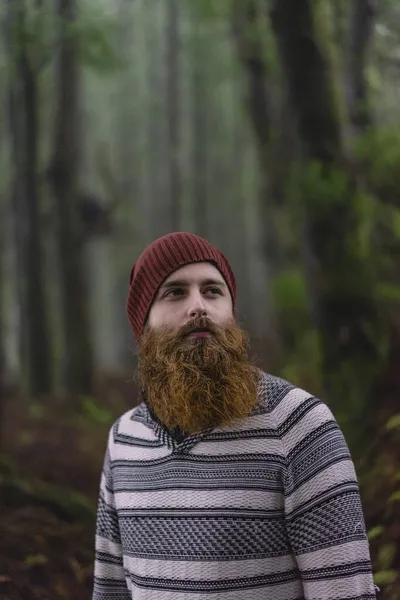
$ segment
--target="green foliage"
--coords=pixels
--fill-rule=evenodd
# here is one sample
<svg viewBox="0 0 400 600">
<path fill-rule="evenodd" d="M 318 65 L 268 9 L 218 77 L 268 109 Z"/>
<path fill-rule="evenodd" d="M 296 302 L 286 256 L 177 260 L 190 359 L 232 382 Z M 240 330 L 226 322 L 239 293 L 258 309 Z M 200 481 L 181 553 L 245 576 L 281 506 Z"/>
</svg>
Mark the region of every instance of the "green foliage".
<svg viewBox="0 0 400 600">
<path fill-rule="evenodd" d="M 48 563 L 48 558 L 42 554 L 38 554 L 34 555 L 29 555 L 25 558 L 24 562 L 28 567 L 39 566 L 44 565 Z"/>
<path fill-rule="evenodd" d="M 80 59 L 83 65 L 95 70 L 98 74 L 107 75 L 118 69 L 123 67 L 124 63 L 115 50 L 115 43 L 117 39 L 118 29 L 118 23 L 116 17 L 109 15 L 97 5 L 84 3 L 78 19 L 71 25 L 69 30 L 76 42 Z"/>
<path fill-rule="evenodd" d="M 371 185 L 378 191 L 383 191 L 398 190 L 400 183 L 400 134 L 398 128 L 393 126 L 389 129 L 382 127 L 376 128 L 366 133 L 358 138 L 355 145 L 355 154 L 363 168 L 363 171 Z"/>
<path fill-rule="evenodd" d="M 379 586 L 385 587 L 393 584 L 396 580 L 399 574 L 396 570 L 392 568 L 396 553 L 396 543 L 386 543 L 379 550 L 377 558 L 378 570 L 374 574 L 374 581 Z"/>
<path fill-rule="evenodd" d="M 283 271 L 275 278 L 273 291 L 276 306 L 281 311 L 289 314 L 294 312 L 299 313 L 307 312 L 308 308 L 307 288 L 304 276 L 300 269 L 296 267 L 292 267 Z"/>
<path fill-rule="evenodd" d="M 188 0 L 188 7 L 193 13 L 195 17 L 204 22 L 212 21 L 216 19 L 221 19 L 225 20 L 231 13 L 232 9 L 232 0 L 204 0 L 198 1 Z"/>
<path fill-rule="evenodd" d="M 96 513 L 96 508 L 91 501 L 83 495 L 73 490 L 68 490 L 61 486 L 44 482 L 33 477 L 29 479 L 21 476 L 14 461 L 4 454 L 0 454 L 0 492 L 2 499 L 6 504 L 18 506 L 26 504 L 41 505 L 46 506 L 55 513 L 68 520 L 81 519 L 85 520 L 89 519 L 93 519 Z"/>
<path fill-rule="evenodd" d="M 400 210 L 396 209 L 392 209 L 391 212 L 390 216 L 392 229 L 393 234 L 395 239 L 398 241 L 400 240 Z"/>
<path fill-rule="evenodd" d="M 14 475 L 17 471 L 17 466 L 15 462 L 12 458 L 12 457 L 7 454 L 4 453 L 0 453 L 0 477 L 3 476 L 10 477 Z"/>
<path fill-rule="evenodd" d="M 319 333 L 310 326 L 310 315 L 308 289 L 305 277 L 301 269 L 297 267 L 292 267 L 284 270 L 275 278 L 272 290 L 274 304 L 279 320 L 282 325 L 283 365 L 280 371 L 282 377 L 304 388 L 313 390 L 313 394 L 321 394 L 322 390 L 321 377 L 321 358 Z"/>
<path fill-rule="evenodd" d="M 281 370 L 280 375 L 285 379 L 292 382 L 302 388 L 310 391 L 314 394 L 321 397 L 323 392 L 321 374 L 321 360 L 320 341 L 318 332 L 309 328 L 301 335 L 296 338 L 296 342 L 292 346 L 291 351 L 288 355 L 286 364 Z"/>
<path fill-rule="evenodd" d="M 28 59 L 32 69 L 37 72 L 49 62 L 55 46 L 56 29 L 57 19 L 53 9 L 53 2 L 50 0 L 45 0 L 42 2 L 24 2 L 21 7 L 15 2 L 14 7 L 11 29 L 10 30 L 12 47 L 16 56 L 22 51 Z"/>
<path fill-rule="evenodd" d="M 381 526 L 376 526 L 369 530 L 368 533 L 368 537 L 370 541 L 371 541 L 378 537 L 384 532 L 384 528 Z"/>
<path fill-rule="evenodd" d="M 396 491 L 392 494 L 390 496 L 388 500 L 390 502 L 399 502 L 400 500 L 400 490 L 399 490 L 397 491 Z"/>
<path fill-rule="evenodd" d="M 8 68 L 14 70 L 19 53 L 23 52 L 28 58 L 31 67 L 36 74 L 54 58 L 61 26 L 60 20 L 54 9 L 54 2 L 47 0 L 42 2 L 24 2 L 21 10 L 16 2 L 10 29 L 9 29 L 15 62 L 8 62 Z M 105 8 L 87 1 L 81 4 L 77 19 L 65 28 L 76 44 L 81 63 L 93 69 L 98 73 L 105 75 L 123 66 L 123 61 L 117 54 L 114 47 L 117 37 L 117 30 L 118 22 L 116 16 L 106 12 Z"/>
<path fill-rule="evenodd" d="M 10 476 L 2 475 L 0 471 L 0 487 L 3 498 L 6 504 L 24 505 L 25 504 L 41 505 L 48 508 L 58 515 L 67 520 L 81 519 L 84 520 L 93 519 L 96 513 L 96 506 L 82 494 L 57 485 L 49 484 L 39 480 L 22 478 L 14 473 Z"/>
<path fill-rule="evenodd" d="M 389 569 L 387 570 L 381 570 L 374 573 L 374 581 L 376 585 L 384 587 L 391 584 L 395 582 L 398 576 L 397 570 Z"/>
<path fill-rule="evenodd" d="M 89 397 L 84 397 L 82 400 L 82 409 L 84 416 L 85 416 L 94 422 L 100 424 L 111 424 L 113 417 L 111 411 L 104 408 L 99 405 L 93 398 Z"/>
<path fill-rule="evenodd" d="M 377 302 L 382 304 L 399 305 L 400 303 L 400 288 L 399 286 L 389 282 L 378 282 L 374 287 L 374 296 Z"/>
<path fill-rule="evenodd" d="M 386 425 L 387 429 L 390 430 L 396 429 L 400 429 L 400 413 L 391 416 Z"/>
<path fill-rule="evenodd" d="M 386 544 L 381 547 L 378 554 L 378 563 L 382 569 L 386 569 L 391 566 L 396 553 L 396 548 L 395 544 L 391 543 L 390 544 Z"/>
<path fill-rule="evenodd" d="M 372 247 L 371 241 L 375 229 L 378 208 L 374 199 L 369 193 L 354 188 L 350 183 L 348 173 L 343 169 L 332 167 L 328 169 L 320 161 L 311 161 L 307 164 L 297 164 L 293 169 L 289 179 L 288 188 L 288 194 L 297 210 L 310 217 L 322 215 L 325 223 L 331 214 L 332 221 L 338 217 L 338 211 L 343 209 L 354 218 L 354 227 L 348 240 L 347 247 L 348 258 L 357 261 L 370 258 Z M 340 273 L 345 278 L 346 270 Z M 354 272 L 351 276 L 351 280 L 354 281 Z"/>
</svg>

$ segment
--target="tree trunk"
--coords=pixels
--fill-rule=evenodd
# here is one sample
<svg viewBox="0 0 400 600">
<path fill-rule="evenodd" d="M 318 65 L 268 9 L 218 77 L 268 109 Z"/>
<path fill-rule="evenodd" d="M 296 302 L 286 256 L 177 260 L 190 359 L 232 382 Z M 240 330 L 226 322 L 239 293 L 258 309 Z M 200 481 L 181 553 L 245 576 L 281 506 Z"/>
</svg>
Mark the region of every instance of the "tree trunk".
<svg viewBox="0 0 400 600">
<path fill-rule="evenodd" d="M 168 0 L 167 5 L 167 14 L 166 33 L 167 37 L 166 60 L 166 67 L 167 77 L 166 86 L 167 96 L 166 100 L 167 110 L 168 141 L 167 146 L 167 156 L 169 175 L 169 198 L 171 230 L 176 231 L 180 230 L 181 216 L 182 188 L 182 183 L 180 161 L 180 150 L 181 130 L 180 116 L 181 112 L 180 101 L 181 94 L 180 83 L 180 70 L 181 65 L 180 61 L 181 47 L 180 37 L 178 0 Z"/>
<path fill-rule="evenodd" d="M 353 0 L 350 31 L 349 37 L 348 76 L 347 84 L 349 111 L 351 121 L 355 129 L 359 131 L 364 129 L 372 124 L 372 117 L 368 99 L 368 86 L 365 72 L 367 65 L 369 52 L 372 41 L 375 22 L 376 21 L 378 0 Z"/>
<path fill-rule="evenodd" d="M 271 104 L 267 86 L 268 73 L 265 58 L 265 50 L 260 32 L 259 25 L 260 16 L 256 0 L 236 0 L 233 10 L 232 28 L 238 57 L 245 69 L 247 84 L 247 90 L 246 99 L 249 115 L 252 121 L 258 142 L 261 163 L 263 167 L 267 166 L 270 145 L 273 133 L 271 110 Z"/>
<path fill-rule="evenodd" d="M 246 83 L 245 105 L 253 128 L 257 145 L 261 176 L 260 205 L 266 232 L 265 237 L 266 242 L 265 251 L 269 262 L 278 267 L 279 244 L 276 239 L 275 232 L 274 200 L 271 196 L 271 172 L 269 166 L 273 139 L 272 110 L 270 96 L 268 88 L 268 75 L 265 57 L 265 48 L 259 25 L 260 17 L 257 0 L 236 0 L 233 7 L 232 32 L 238 57 L 244 68 Z"/>
<path fill-rule="evenodd" d="M 332 70 L 325 50 L 319 42 L 317 28 L 316 9 L 312 0 L 274 0 L 271 12 L 272 24 L 277 37 L 278 48 L 286 77 L 292 101 L 295 106 L 300 135 L 309 156 L 324 163 L 334 163 L 342 158 L 342 134 Z"/>
<path fill-rule="evenodd" d="M 28 331 L 29 381 L 30 392 L 34 397 L 50 392 L 52 385 L 52 372 L 48 317 L 48 311 L 46 307 L 46 297 L 44 275 L 44 256 L 41 235 L 39 203 L 38 166 L 38 143 L 39 139 L 38 116 L 38 93 L 37 76 L 30 68 L 28 56 L 24 53 L 21 57 L 20 67 L 23 86 L 23 100 L 26 128 L 25 133 L 24 172 L 22 176 L 25 188 L 24 195 L 29 226 L 26 243 L 27 287 L 28 311 L 27 319 Z"/>
<path fill-rule="evenodd" d="M 348 44 L 348 34 L 349 12 L 349 0 L 330 0 L 331 9 L 333 21 L 333 28 L 334 42 L 341 54 L 341 62 L 347 59 L 346 51 Z"/>
<path fill-rule="evenodd" d="M 261 12 L 257 0 L 236 0 L 233 12 L 232 30 L 238 57 L 244 68 L 246 79 L 246 91 L 245 102 L 253 129 L 257 146 L 261 175 L 260 205 L 265 234 L 265 245 L 264 249 L 268 264 L 277 272 L 286 266 L 285 253 L 282 241 L 279 237 L 278 226 L 280 215 L 284 210 L 284 186 L 287 179 L 287 173 L 291 163 L 296 140 L 292 134 L 288 134 L 291 123 L 285 103 L 278 95 L 278 102 L 273 96 L 273 91 L 278 94 L 274 87 L 274 82 L 267 63 L 267 53 L 271 50 L 264 41 L 266 32 L 261 26 Z"/>
<path fill-rule="evenodd" d="M 205 114 L 205 108 L 208 104 L 209 99 L 205 71 L 206 67 L 204 49 L 204 43 L 196 16 L 191 16 L 191 36 L 193 49 L 190 58 L 190 101 L 192 140 L 191 150 L 193 191 L 193 211 L 195 231 L 205 238 L 209 232 L 209 215 L 207 182 L 208 178 L 208 132 Z"/>
<path fill-rule="evenodd" d="M 8 96 L 8 109 L 10 136 L 10 162 L 12 170 L 10 181 L 10 199 L 13 229 L 13 244 L 14 248 L 17 315 L 18 322 L 17 343 L 17 352 L 19 359 L 20 383 L 23 390 L 28 393 L 28 350 L 26 333 L 28 329 L 27 323 L 28 315 L 28 304 L 26 296 L 25 275 L 25 260 L 26 252 L 24 251 L 27 227 L 27 217 L 22 200 L 22 179 L 20 175 L 22 170 L 23 124 L 21 118 L 21 98 L 18 92 L 16 77 L 10 84 Z"/>
<path fill-rule="evenodd" d="M 165 26 L 165 13 L 159 9 L 166 4 L 163 0 L 145 0 L 144 5 L 146 20 L 143 62 L 144 66 L 147 92 L 146 137 L 145 157 L 146 173 L 146 196 L 143 200 L 144 216 L 144 221 L 149 224 L 149 238 L 148 243 L 154 239 L 170 232 L 170 213 L 168 197 L 165 192 L 168 188 L 167 151 L 165 131 L 165 108 L 164 104 L 165 92 L 164 76 L 165 72 L 161 46 L 162 39 L 160 35 Z M 160 22 L 163 18 L 162 27 Z"/>
<path fill-rule="evenodd" d="M 3 451 L 2 443 L 3 439 L 3 421 L 5 406 L 6 382 L 6 372 L 5 337 L 5 317 L 4 292 L 0 294 L 0 452 Z M 0 197 L 0 268 L 0 290 L 4 290 L 5 283 L 4 270 L 4 258 L 5 252 L 4 237 L 5 229 L 4 224 L 5 212 L 3 202 L 3 198 Z"/>
<path fill-rule="evenodd" d="M 73 393 L 88 394 L 92 393 L 93 377 L 93 353 L 91 341 L 87 281 L 85 273 L 83 237 L 78 215 L 78 179 L 81 143 L 79 125 L 79 69 L 76 46 L 69 29 L 77 17 L 77 0 L 58 0 L 58 14 L 60 21 L 60 35 L 59 58 L 57 66 L 57 104 L 55 120 L 53 157 L 49 171 L 49 175 L 56 203 L 58 222 L 58 229 L 61 289 L 63 308 L 63 323 L 65 343 L 65 358 L 64 379 L 66 389 Z"/>
<path fill-rule="evenodd" d="M 333 74 L 322 45 L 317 38 L 317 24 L 312 0 L 275 0 L 271 15 L 293 108 L 297 118 L 298 130 L 309 164 L 304 166 L 306 177 L 298 187 L 314 268 L 309 274 L 310 283 L 317 306 L 317 317 L 321 340 L 323 376 L 326 392 L 339 416 L 348 417 L 349 431 L 362 429 L 359 425 L 361 410 L 365 410 L 365 402 L 372 401 L 371 389 L 382 365 L 382 327 L 372 292 L 375 281 L 374 261 L 371 246 L 361 251 L 358 234 L 361 224 L 360 203 L 362 199 L 355 185 L 341 169 L 345 158 L 342 142 L 340 112 L 336 104 Z"/>
<path fill-rule="evenodd" d="M 14 193 L 17 241 L 21 274 L 20 288 L 22 295 L 20 300 L 23 314 L 22 333 L 25 340 L 23 344 L 27 374 L 27 392 L 34 398 L 50 392 L 52 385 L 52 372 L 50 342 L 44 275 L 44 257 L 40 218 L 40 194 L 38 178 L 38 151 L 39 137 L 38 106 L 38 75 L 31 63 L 23 39 L 25 28 L 25 9 L 23 4 L 9 8 L 10 26 L 21 35 L 17 43 L 11 39 L 9 43 L 14 67 L 14 75 L 10 91 L 10 123 L 12 139 L 14 174 Z"/>
</svg>

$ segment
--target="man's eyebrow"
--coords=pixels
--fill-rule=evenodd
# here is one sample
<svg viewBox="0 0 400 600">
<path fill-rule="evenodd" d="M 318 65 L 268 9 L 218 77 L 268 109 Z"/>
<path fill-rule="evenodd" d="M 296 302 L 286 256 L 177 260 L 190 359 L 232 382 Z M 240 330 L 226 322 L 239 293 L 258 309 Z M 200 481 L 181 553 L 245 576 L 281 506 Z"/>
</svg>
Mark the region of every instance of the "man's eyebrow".
<svg viewBox="0 0 400 600">
<path fill-rule="evenodd" d="M 160 287 L 160 289 L 162 289 L 174 287 L 186 287 L 191 284 L 186 280 L 170 280 L 172 281 L 164 282 Z"/>
<path fill-rule="evenodd" d="M 166 289 L 174 287 L 187 287 L 190 285 L 190 281 L 186 280 L 172 280 L 162 284 L 159 289 Z M 225 286 L 225 282 L 221 279 L 211 279 L 209 278 L 201 281 L 201 286 L 212 285 Z"/>
</svg>

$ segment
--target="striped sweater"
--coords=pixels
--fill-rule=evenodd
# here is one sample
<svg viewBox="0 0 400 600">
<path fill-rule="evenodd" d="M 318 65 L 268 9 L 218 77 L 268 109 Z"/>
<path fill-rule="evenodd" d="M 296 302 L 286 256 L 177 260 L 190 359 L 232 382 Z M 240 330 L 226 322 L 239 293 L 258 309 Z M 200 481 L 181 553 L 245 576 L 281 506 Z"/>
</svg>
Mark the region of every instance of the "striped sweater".
<svg viewBox="0 0 400 600">
<path fill-rule="evenodd" d="M 371 600 L 376 598 L 372 576 L 368 543 L 356 475 L 349 451 L 340 429 L 328 407 L 315 397 L 276 377 L 261 373 L 259 388 L 260 407 L 247 419 L 177 441 L 152 418 L 144 402 L 126 413 L 111 427 L 101 481 L 96 534 L 96 555 L 93 600 Z"/>
</svg>

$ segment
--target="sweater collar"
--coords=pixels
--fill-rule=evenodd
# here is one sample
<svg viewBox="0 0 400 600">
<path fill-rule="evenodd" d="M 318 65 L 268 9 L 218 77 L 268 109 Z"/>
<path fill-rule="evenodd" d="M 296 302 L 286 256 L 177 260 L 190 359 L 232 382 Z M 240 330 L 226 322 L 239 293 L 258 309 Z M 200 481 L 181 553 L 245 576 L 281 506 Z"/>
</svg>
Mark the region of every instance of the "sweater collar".
<svg viewBox="0 0 400 600">
<path fill-rule="evenodd" d="M 143 389 L 141 393 L 145 411 L 145 419 L 148 424 L 162 444 L 167 446 L 171 450 L 175 452 L 187 452 L 213 430 L 213 428 L 208 428 L 200 432 L 192 434 L 186 433 L 180 429 L 169 430 L 156 415 L 154 411 L 149 405 L 147 401 L 145 392 Z"/>
</svg>

